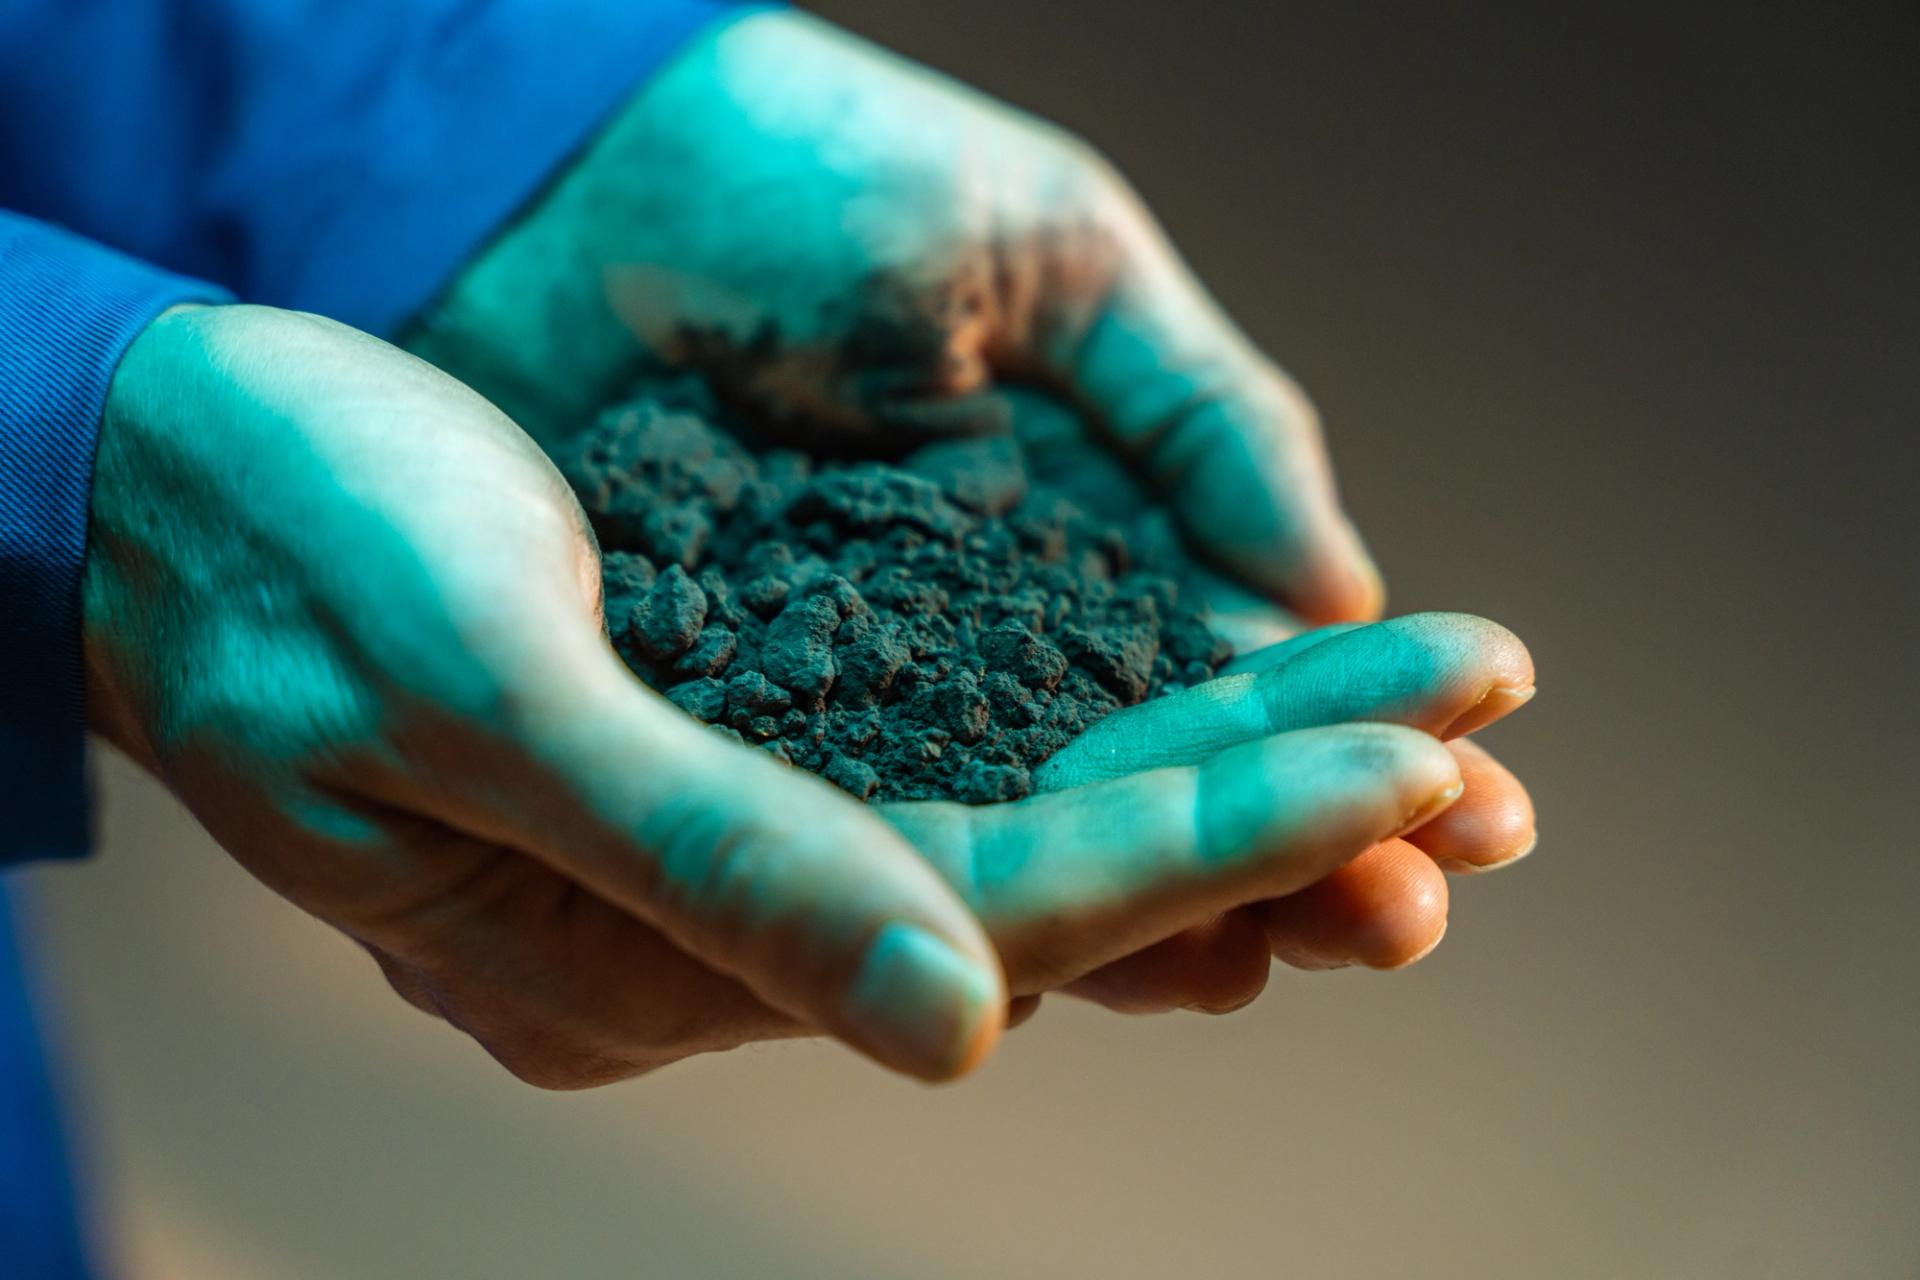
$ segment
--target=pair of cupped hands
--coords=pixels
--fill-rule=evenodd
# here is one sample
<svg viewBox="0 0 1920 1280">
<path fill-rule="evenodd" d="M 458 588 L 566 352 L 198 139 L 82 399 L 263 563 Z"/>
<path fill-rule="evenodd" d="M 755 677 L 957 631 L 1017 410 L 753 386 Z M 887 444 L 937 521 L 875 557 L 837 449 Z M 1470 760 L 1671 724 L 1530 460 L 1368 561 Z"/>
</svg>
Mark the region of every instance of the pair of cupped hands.
<svg viewBox="0 0 1920 1280">
<path fill-rule="evenodd" d="M 1080 142 L 801 15 L 757 12 L 710 33 L 647 85 L 527 213 L 486 248 L 396 347 L 317 317 L 250 306 L 179 308 L 157 319 L 130 348 L 113 382 L 102 430 L 84 596 L 90 715 L 96 728 L 160 776 L 248 871 L 367 948 L 401 996 L 469 1033 L 514 1074 L 544 1087 L 585 1087 L 760 1039 L 827 1033 L 897 1070 L 934 1081 L 967 1072 L 1050 990 L 1128 1011 L 1237 1009 L 1262 992 L 1273 955 L 1299 968 L 1405 966 L 1430 951 L 1446 928 L 1448 873 L 1496 868 L 1531 848 L 1534 816 L 1521 784 L 1468 738 L 1532 694 L 1531 658 L 1504 629 L 1470 616 L 1429 614 L 1378 622 L 1379 580 L 1336 501 L 1311 406 L 1213 305 L 1124 183 Z M 1202 563 L 1188 589 L 1209 602 L 1240 655 L 1219 679 L 1111 716 L 1042 767 L 1032 798 L 979 808 L 936 802 L 869 806 L 700 727 L 628 674 L 605 640 L 596 547 L 582 512 L 542 450 L 616 394 L 641 359 L 695 366 L 771 418 L 800 418 L 862 447 L 999 425 L 1023 432 L 1040 466 L 1103 503 L 1159 503 Z M 1033 385 L 1085 412 L 1050 413 Z"/>
</svg>

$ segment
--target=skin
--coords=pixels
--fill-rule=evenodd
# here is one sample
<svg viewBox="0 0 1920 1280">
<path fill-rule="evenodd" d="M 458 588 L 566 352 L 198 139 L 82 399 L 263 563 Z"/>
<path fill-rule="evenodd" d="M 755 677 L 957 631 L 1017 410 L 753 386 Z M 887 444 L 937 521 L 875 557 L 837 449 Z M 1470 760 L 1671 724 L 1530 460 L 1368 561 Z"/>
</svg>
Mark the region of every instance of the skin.
<svg viewBox="0 0 1920 1280">
<path fill-rule="evenodd" d="M 1149 506 L 1163 513 L 1205 566 L 1190 584 L 1246 659 L 1313 626 L 1377 618 L 1381 581 L 1338 503 L 1312 403 L 1210 299 L 1126 181 L 1082 141 L 801 13 L 758 13 L 714 29 L 653 79 L 539 201 L 481 254 L 403 340 L 409 348 L 478 389 L 549 446 L 619 393 L 643 361 L 695 367 L 763 417 L 884 454 L 943 433 L 1012 426 L 1051 457 L 1052 479 L 1094 505 Z M 1257 995 L 1270 953 L 1301 967 L 1400 967 L 1430 952 L 1446 928 L 1448 872 L 1505 865 L 1532 846 L 1533 809 L 1520 782 L 1474 746 L 1455 750 L 1472 783 L 1459 817 L 1412 842 L 1376 849 L 1323 887 L 1155 950 L 1069 988 L 1118 1009 L 1216 1008 Z M 1455 738 L 1514 709 L 1532 689 L 1532 668 L 1516 645 L 1477 724 L 1420 726 Z M 1031 386 L 1079 407 L 1079 417 L 1047 410 Z"/>
<path fill-rule="evenodd" d="M 583 1088 L 763 1038 L 829 1033 L 887 1066 L 933 1081 L 962 1073 L 990 1052 L 1015 1001 L 1175 948 L 1244 932 L 1245 913 L 1316 890 L 1369 848 L 1432 828 L 1463 793 L 1461 760 L 1433 734 L 1484 700 L 1524 649 L 1493 624 L 1441 614 L 1338 635 L 1256 673 L 1191 690 L 1226 727 L 1197 736 L 1141 725 L 1164 745 L 1119 767 L 1089 747 L 1057 789 L 1013 805 L 867 805 L 703 729 L 631 678 L 604 638 L 597 555 L 581 510 L 535 443 L 495 408 L 452 378 L 376 340 L 319 318 L 255 307 L 176 309 L 135 340 L 112 382 L 100 443 L 83 605 L 90 708 L 95 727 L 164 780 L 239 862 L 266 884 L 366 947 L 403 997 L 463 1029 L 518 1077 L 549 1088 Z M 1338 697 L 1322 687 L 1329 669 L 1355 678 Z"/>
</svg>

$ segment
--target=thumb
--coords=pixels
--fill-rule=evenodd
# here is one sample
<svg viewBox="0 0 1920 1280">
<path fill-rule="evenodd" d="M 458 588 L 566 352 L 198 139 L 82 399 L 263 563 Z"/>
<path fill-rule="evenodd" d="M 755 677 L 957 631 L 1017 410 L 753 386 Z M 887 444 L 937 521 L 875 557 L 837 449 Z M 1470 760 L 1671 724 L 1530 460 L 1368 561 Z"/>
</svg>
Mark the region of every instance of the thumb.
<svg viewBox="0 0 1920 1280">
<path fill-rule="evenodd" d="M 604 647 L 588 676 L 517 711 L 517 735 L 540 783 L 497 788 L 517 801 L 513 807 L 490 806 L 492 832 L 659 929 L 684 950 L 743 983 L 771 1006 L 839 1038 L 889 1067 L 932 1082 L 957 1077 L 985 1059 L 1003 1028 L 1006 993 L 998 957 L 978 921 L 924 857 L 868 809 L 821 781 L 705 730 L 635 681 Z"/>
<path fill-rule="evenodd" d="M 1055 302 L 1053 323 L 1037 333 L 1043 370 L 1089 408 L 1114 445 L 1161 494 L 1196 547 L 1229 573 L 1317 624 L 1377 618 L 1384 598 L 1379 574 L 1339 503 L 1315 410 L 1301 389 L 1256 348 L 1208 295 L 1136 197 L 1116 178 L 1111 181 L 1122 204 L 1109 285 L 1089 302 Z"/>
</svg>

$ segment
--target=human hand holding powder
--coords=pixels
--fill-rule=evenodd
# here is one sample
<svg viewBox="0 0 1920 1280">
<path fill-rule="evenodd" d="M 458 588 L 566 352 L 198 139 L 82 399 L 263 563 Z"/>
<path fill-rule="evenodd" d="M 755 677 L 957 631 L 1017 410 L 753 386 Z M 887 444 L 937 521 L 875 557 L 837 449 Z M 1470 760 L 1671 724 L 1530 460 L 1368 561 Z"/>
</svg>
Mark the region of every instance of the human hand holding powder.
<svg viewBox="0 0 1920 1280">
<path fill-rule="evenodd" d="M 1439 621 L 1429 681 L 1391 694 L 1389 717 L 1420 725 L 1345 722 L 1380 711 L 1378 690 L 1357 689 L 1347 710 L 1298 730 L 1266 709 L 1120 775 L 998 806 L 926 802 L 874 808 L 699 727 L 630 676 L 607 645 L 598 612 L 600 565 L 579 507 L 530 439 L 466 388 L 381 343 L 315 317 L 237 307 L 174 311 L 138 339 L 116 375 L 101 443 L 85 595 L 90 707 L 97 728 L 159 774 L 250 872 L 367 947 L 403 996 L 467 1031 L 517 1075 L 550 1087 L 584 1087 L 761 1038 L 831 1033 L 894 1068 L 935 1080 L 965 1071 L 993 1047 L 1009 997 L 1069 984 L 1240 906 L 1304 890 L 1379 841 L 1426 826 L 1459 797 L 1461 766 L 1431 733 L 1509 673 L 1515 644 L 1488 624 Z M 1228 696 L 1284 707 L 1289 662 Z M 1380 632 L 1383 650 L 1401 651 L 1409 637 Z"/>
<path fill-rule="evenodd" d="M 1034 400 L 1017 389 L 1037 382 L 1083 408 L 1092 426 L 1055 476 L 1083 500 L 1121 491 L 1164 512 L 1199 559 L 1183 587 L 1236 648 L 1247 653 L 1310 627 L 1377 616 L 1380 583 L 1335 497 L 1311 404 L 1219 311 L 1126 184 L 1080 141 L 802 15 L 767 12 L 733 22 L 700 42 L 640 93 L 534 208 L 473 263 L 409 339 L 409 346 L 484 391 L 556 451 L 603 405 L 622 396 L 641 361 L 695 368 L 757 418 L 851 450 L 894 454 L 943 435 L 1026 426 Z M 1428 952 L 1446 927 L 1447 890 L 1438 870 L 1500 865 L 1531 847 L 1534 815 L 1521 784 L 1473 744 L 1456 749 L 1471 782 L 1467 800 L 1428 856 L 1402 843 L 1373 850 L 1312 893 L 1267 910 L 1276 955 L 1300 965 L 1397 967 Z M 1204 961 L 1198 936 L 1160 949 L 1155 961 L 1264 974 L 1251 949 L 1261 931 L 1245 917 L 1206 926 L 1238 960 Z M 1140 1009 L 1187 1003 L 1187 983 L 1140 975 L 1142 991 L 1098 990 L 1108 1002 Z M 1481 712 L 1488 719 L 1531 689 L 1531 670 Z"/>
</svg>

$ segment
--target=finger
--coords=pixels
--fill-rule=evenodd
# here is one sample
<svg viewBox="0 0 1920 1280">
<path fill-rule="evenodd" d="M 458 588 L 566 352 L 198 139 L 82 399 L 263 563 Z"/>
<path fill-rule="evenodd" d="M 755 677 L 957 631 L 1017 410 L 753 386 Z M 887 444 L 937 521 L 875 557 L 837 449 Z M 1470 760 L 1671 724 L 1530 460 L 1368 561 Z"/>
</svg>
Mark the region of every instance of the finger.
<svg viewBox="0 0 1920 1280">
<path fill-rule="evenodd" d="M 1372 624 L 1346 623 L 1327 626 L 1284 637 L 1263 647 L 1236 651 L 1235 657 L 1220 671 L 1220 675 L 1256 674 L 1276 668 L 1296 655 L 1325 641 Z"/>
<path fill-rule="evenodd" d="M 1534 807 L 1525 788 L 1514 775 L 1477 744 L 1466 738 L 1448 743 L 1459 767 L 1465 789 L 1460 800 L 1426 825 L 1408 833 L 1406 840 L 1427 853 L 1444 871 L 1470 875 L 1507 866 L 1530 853 L 1537 843 Z"/>
<path fill-rule="evenodd" d="M 1279 910 L 1271 921 L 1274 951 L 1302 968 L 1354 962 L 1356 956 L 1412 956 L 1444 927 L 1444 899 L 1436 915 L 1427 876 L 1371 851 L 1333 873 L 1331 888 L 1309 887 L 1304 901 Z M 1425 852 L 1444 872 L 1469 874 L 1509 865 L 1530 851 L 1535 842 L 1532 805 L 1519 781 L 1476 744 L 1464 739 L 1448 744 L 1460 767 L 1464 788 L 1461 798 L 1428 823 L 1406 834 L 1403 841 Z M 1097 971 L 1071 989 L 1122 1011 L 1195 1006 L 1201 998 L 1182 994 L 1199 991 L 1217 969 L 1237 963 L 1231 942 L 1212 936 L 1217 932 L 1205 924 Z M 1338 907 L 1330 913 L 1313 911 L 1317 899 L 1336 896 Z"/>
<path fill-rule="evenodd" d="M 1321 969 L 1357 964 L 1376 969 L 1398 969 L 1420 960 L 1437 946 L 1446 930 L 1448 895 L 1445 877 L 1429 856 L 1403 839 L 1391 839 L 1376 845 L 1305 890 L 1264 903 L 1257 907 L 1276 957 L 1298 968 Z"/>
<path fill-rule="evenodd" d="M 1206 293 L 1138 202 L 1130 200 L 1116 232 L 1120 263 L 1114 284 L 1091 314 L 1069 313 L 1042 357 L 1055 377 L 1091 408 L 1114 442 L 1172 507 L 1193 543 L 1225 570 L 1318 623 L 1378 617 L 1384 594 L 1378 572 L 1338 502 L 1316 412 L 1300 389 L 1252 345 Z"/>
<path fill-rule="evenodd" d="M 1478 724 L 1521 705 L 1533 692 L 1533 667 L 1525 647 L 1506 629 L 1470 615 L 1433 613 L 1411 615 L 1316 638 L 1315 632 L 1284 645 L 1277 666 L 1225 677 L 1112 714 L 1089 729 L 1034 771 L 1036 788 L 1054 790 L 1149 769 L 1196 763 L 1229 746 L 1296 729 L 1362 720 L 1403 724 L 1444 738 L 1463 720 Z"/>
<path fill-rule="evenodd" d="M 598 637 L 585 652 L 558 653 L 546 685 L 515 691 L 508 750 L 489 775 L 469 766 L 454 822 L 475 834 L 524 851 L 661 931 L 674 945 L 744 984 L 773 1008 L 840 1038 L 885 1064 L 931 1081 L 962 1075 L 989 1052 L 1001 1029 L 1007 997 L 994 948 L 957 895 L 914 850 L 870 810 L 821 781 L 726 740 L 699 726 L 632 679 Z"/>
<path fill-rule="evenodd" d="M 1022 1026 L 1036 1015 L 1040 1007 L 1043 998 L 1039 993 L 1016 997 L 1010 1001 L 1006 1018 L 1006 1025 L 1009 1030 Z"/>
<path fill-rule="evenodd" d="M 1459 796 L 1458 772 L 1452 756 L 1434 738 L 1392 725 L 1348 725 L 1285 734 L 1225 751 L 1198 766 L 1161 769 L 994 807 L 934 803 L 887 806 L 882 811 L 962 892 L 998 942 L 1016 992 L 1052 988 L 1236 906 L 1302 889 L 1374 843 L 1427 820 Z"/>
<path fill-rule="evenodd" d="M 1242 1008 L 1257 998 L 1266 986 L 1271 964 L 1270 945 L 1259 915 L 1239 907 L 1100 968 L 1066 987 L 1067 992 L 1118 1012 L 1134 1014 L 1159 1013 L 1181 1008 L 1221 1015 Z"/>
<path fill-rule="evenodd" d="M 1269 913 L 1274 951 L 1301 968 L 1359 962 L 1387 968 L 1429 946 L 1445 928 L 1445 899 L 1435 901 L 1428 876 L 1393 850 L 1392 858 L 1372 850 L 1295 898 L 1303 899 Z M 1475 743 L 1462 739 L 1448 744 L 1460 767 L 1464 788 L 1461 798 L 1428 823 L 1406 834 L 1404 842 L 1426 853 L 1443 872 L 1466 874 L 1495 869 L 1522 858 L 1535 844 L 1532 804 L 1518 780 Z M 1203 981 L 1209 965 L 1231 963 L 1231 956 L 1211 956 L 1199 931 L 1190 931 L 1091 975 L 1083 983 L 1096 985 L 1103 1003 L 1123 1009 L 1155 1000 L 1156 993 Z"/>
<path fill-rule="evenodd" d="M 1461 761 L 1466 790 L 1461 800 L 1425 827 L 1453 865 L 1496 865 L 1520 846 L 1507 839 L 1518 812 L 1531 827 L 1531 807 L 1517 781 L 1476 747 L 1454 752 Z M 1371 900 L 1379 905 L 1374 918 L 1358 919 L 1349 914 L 1309 921 L 1318 948 L 1341 957 L 1380 951 L 1379 937 L 1420 936 L 1430 903 L 1394 900 L 1394 891 L 1409 887 L 1424 892 L 1422 879 L 1398 875 L 1392 860 L 1371 856 L 1338 872 L 1336 889 L 1347 903 Z M 1210 959 L 1202 938 L 1181 936 L 1090 976 L 1085 984 L 1102 1002 L 1121 1009 L 1174 1007 L 1186 1003 L 1173 996 L 1186 983 L 1202 981 Z M 1486 643 L 1456 650 L 1451 661 L 1435 662 L 1434 698 L 1426 707 L 1401 705 L 1414 724 L 1437 729 L 1484 702 L 1475 692 L 1473 665 L 1508 679 L 1531 676 L 1531 665 L 1511 650 L 1506 634 L 1495 628 L 1478 637 Z M 1344 661 L 1365 661 L 1365 654 L 1382 648 L 1399 650 L 1406 641 L 1385 639 L 1397 629 L 1408 627 L 1417 635 L 1426 630 L 1403 619 L 1372 626 L 1346 624 L 1323 628 L 1239 658 L 1230 669 L 1248 677 L 1274 671 L 1309 650 L 1356 632 L 1375 632 Z M 1327 679 L 1326 669 L 1315 666 L 1299 669 L 1289 678 L 1317 684 Z M 1169 746 L 1153 729 L 1141 729 L 1120 739 Z M 1473 802 L 1483 807 L 1479 815 L 1454 827 L 1450 815 Z M 1466 625 L 1454 639 L 1473 637 L 1484 626 L 1476 619 L 1460 619 Z M 1146 748 L 1142 768 L 1167 761 L 1152 748 Z M 1360 675 L 1373 695 L 1382 691 L 1371 675 Z M 1072 772 L 1056 765 L 1055 780 Z"/>
</svg>

